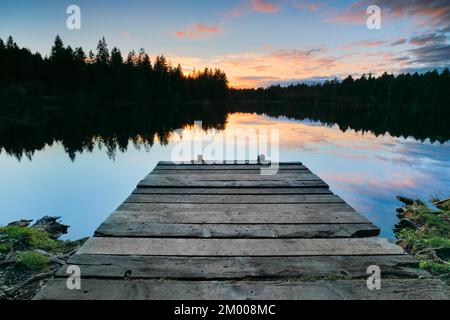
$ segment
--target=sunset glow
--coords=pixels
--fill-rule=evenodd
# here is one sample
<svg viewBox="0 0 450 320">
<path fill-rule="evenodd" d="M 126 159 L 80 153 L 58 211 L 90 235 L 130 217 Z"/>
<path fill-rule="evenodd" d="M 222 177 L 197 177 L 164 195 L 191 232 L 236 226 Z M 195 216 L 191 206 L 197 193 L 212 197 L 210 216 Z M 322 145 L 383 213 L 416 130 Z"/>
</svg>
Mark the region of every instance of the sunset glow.
<svg viewBox="0 0 450 320">
<path fill-rule="evenodd" d="M 117 1 L 78 1 L 82 14 L 82 29 L 75 31 L 65 28 L 65 3 L 57 4 L 51 1 L 42 1 L 38 4 L 23 2 L 17 10 L 17 1 L 2 1 L 0 16 L 0 37 L 4 39 L 12 33 L 20 45 L 47 55 L 56 34 L 60 34 L 66 44 L 95 49 L 98 38 L 105 36 L 109 45 L 121 48 L 124 55 L 131 49 L 139 50 L 142 46 L 153 57 L 160 53 L 166 55 L 174 65 L 180 63 L 186 74 L 206 67 L 223 69 L 228 76 L 231 86 L 242 88 L 304 82 L 315 82 L 352 75 L 410 72 L 439 69 L 449 66 L 450 57 L 449 32 L 450 11 L 447 0 L 439 0 L 426 3 L 419 1 L 374 1 L 269 0 L 198 1 L 194 7 L 182 1 L 173 0 L 160 3 L 137 1 L 129 6 Z M 366 10 L 369 4 L 377 4 L 381 9 L 381 30 L 369 30 L 365 24 L 368 17 Z"/>
</svg>

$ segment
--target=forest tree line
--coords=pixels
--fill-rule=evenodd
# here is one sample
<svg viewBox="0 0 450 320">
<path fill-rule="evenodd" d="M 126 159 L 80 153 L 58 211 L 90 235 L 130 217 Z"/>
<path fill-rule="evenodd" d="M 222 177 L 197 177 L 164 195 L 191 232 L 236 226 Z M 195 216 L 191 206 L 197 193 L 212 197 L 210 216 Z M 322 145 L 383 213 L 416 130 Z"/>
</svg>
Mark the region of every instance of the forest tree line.
<svg viewBox="0 0 450 320">
<path fill-rule="evenodd" d="M 228 82 L 225 73 L 218 69 L 213 70 L 208 68 L 185 75 L 180 65 L 173 67 L 162 54 L 157 56 L 153 62 L 144 49 L 129 52 L 127 58 L 122 57 L 121 50 L 114 46 L 110 51 L 104 37 L 99 41 L 96 52 L 90 51 L 86 53 L 82 47 L 73 48 L 65 45 L 60 37 L 56 37 L 49 56 L 42 57 L 40 53 L 32 53 L 28 48 L 20 48 L 11 36 L 5 42 L 0 38 L 0 100 L 4 103 L 13 98 L 12 105 L 18 99 L 17 95 L 32 96 L 76 96 L 88 101 L 92 100 L 115 103 L 145 103 L 154 101 L 209 100 L 224 100 L 228 92 Z"/>
<path fill-rule="evenodd" d="M 421 74 L 417 73 L 411 74 L 407 73 L 395 76 L 391 74 L 385 73 L 378 77 L 363 75 L 355 80 L 351 75 L 341 81 L 334 80 L 313 84 L 294 84 L 287 86 L 274 85 L 266 88 L 232 90 L 232 98 L 236 100 L 243 100 L 268 102 L 272 101 L 301 102 L 311 106 L 327 106 L 338 107 L 342 106 L 353 107 L 380 107 L 387 108 L 400 106 L 412 110 L 433 107 L 439 109 L 447 109 L 450 105 L 450 73 L 448 67 L 440 73 L 436 70 Z"/>
<path fill-rule="evenodd" d="M 448 68 L 440 73 L 436 70 L 422 73 L 392 75 L 385 73 L 377 77 L 368 74 L 355 79 L 351 75 L 341 81 L 335 80 L 312 84 L 299 83 L 287 86 L 275 85 L 266 88 L 244 89 L 229 88 L 226 74 L 219 69 L 206 69 L 185 75 L 180 65 L 173 67 L 162 54 L 152 61 L 144 49 L 129 52 L 126 58 L 116 46 L 110 50 L 104 38 L 99 41 L 95 52 L 91 51 L 86 53 L 82 47 L 73 48 L 65 45 L 60 37 L 56 37 L 49 56 L 42 57 L 40 53 L 32 53 L 28 48 L 20 48 L 10 36 L 5 42 L 0 38 L 0 106 L 10 106 L 10 110 L 21 111 L 14 106 L 35 106 L 46 108 L 72 97 L 80 105 L 87 105 L 93 101 L 122 107 L 131 104 L 145 105 L 150 102 L 211 101 L 250 101 L 269 102 L 278 101 L 299 103 L 309 106 L 319 106 L 369 108 L 397 108 L 408 111 L 432 109 L 437 110 L 447 110 L 450 103 L 450 73 Z"/>
</svg>

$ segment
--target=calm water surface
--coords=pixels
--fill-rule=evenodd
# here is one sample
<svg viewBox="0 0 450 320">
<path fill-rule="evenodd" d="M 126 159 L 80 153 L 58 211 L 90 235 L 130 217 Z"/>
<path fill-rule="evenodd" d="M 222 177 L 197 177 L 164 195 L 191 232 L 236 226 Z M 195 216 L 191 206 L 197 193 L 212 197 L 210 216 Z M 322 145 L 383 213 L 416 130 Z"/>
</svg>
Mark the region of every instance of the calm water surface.
<svg viewBox="0 0 450 320">
<path fill-rule="evenodd" d="M 435 195 L 448 196 L 450 189 L 450 143 L 432 143 L 426 140 L 422 142 L 411 138 L 395 138 L 387 134 L 380 136 L 348 130 L 344 132 L 337 127 L 304 120 L 294 120 L 282 117 L 276 118 L 250 113 L 231 113 L 228 117 L 223 134 L 237 128 L 247 129 L 276 128 L 280 130 L 280 161 L 301 161 L 330 185 L 331 189 L 382 229 L 382 236 L 393 238 L 392 228 L 396 222 L 394 209 L 401 204 L 394 197 L 400 195 L 412 197 L 428 198 Z M 47 143 L 29 157 L 18 158 L 3 150 L 0 154 L 0 225 L 19 219 L 36 219 L 45 215 L 62 216 L 63 222 L 72 226 L 67 237 L 73 239 L 91 235 L 100 223 L 128 196 L 139 180 L 151 171 L 159 160 L 169 160 L 173 147 L 181 139 L 190 139 L 185 135 L 169 134 L 162 145 L 157 138 L 152 146 L 144 146 L 136 139 L 112 154 L 107 145 L 96 141 L 88 151 L 76 152 L 74 160 L 69 157 L 66 147 L 60 142 Z M 215 134 L 210 130 L 203 133 L 206 137 Z"/>
</svg>

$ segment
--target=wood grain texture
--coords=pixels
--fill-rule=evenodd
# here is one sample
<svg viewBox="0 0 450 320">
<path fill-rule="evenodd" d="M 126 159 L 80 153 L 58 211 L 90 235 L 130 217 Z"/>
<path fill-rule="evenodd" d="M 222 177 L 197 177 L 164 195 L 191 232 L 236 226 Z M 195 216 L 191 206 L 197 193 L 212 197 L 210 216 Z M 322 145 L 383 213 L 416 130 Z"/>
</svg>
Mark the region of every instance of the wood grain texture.
<svg viewBox="0 0 450 320">
<path fill-rule="evenodd" d="M 314 256 L 292 257 L 187 257 L 171 256 L 167 257 L 153 256 L 142 256 L 92 255 L 73 255 L 67 264 L 79 265 L 84 278 L 110 278 L 123 279 L 125 275 L 129 278 L 204 279 L 208 280 L 215 279 L 252 279 L 287 278 L 336 277 L 367 278 L 367 267 L 371 265 L 379 265 L 383 273 L 383 279 L 401 277 L 408 278 L 431 277 L 428 273 L 418 268 L 418 263 L 413 257 L 406 255 L 344 256 Z M 57 272 L 57 277 L 67 277 L 66 268 L 62 268 Z"/>
<path fill-rule="evenodd" d="M 236 174 L 242 171 L 246 171 L 252 173 L 261 173 L 262 169 L 267 170 L 273 167 L 268 166 L 252 165 L 167 165 L 161 166 L 157 165 L 152 172 L 157 173 L 157 172 L 162 173 L 166 172 L 181 171 L 188 173 L 200 173 L 210 171 L 211 173 L 216 172 L 225 172 L 234 171 Z M 310 172 L 308 168 L 302 165 L 279 165 L 277 168 L 279 173 L 283 173 L 287 172 L 296 173 L 299 171 Z"/>
<path fill-rule="evenodd" d="M 290 195 L 324 194 L 333 194 L 328 188 L 322 187 L 311 188 L 305 187 L 300 187 L 298 188 L 137 188 L 131 193 L 136 194 L 157 194 L 161 195 L 170 194 L 203 195 L 212 195 L 214 194 L 221 195 L 229 194 L 234 195 L 275 195 L 279 194 Z"/>
<path fill-rule="evenodd" d="M 189 281 L 163 280 L 111 280 L 87 279 L 82 282 L 83 290 L 67 290 L 66 279 L 56 279 L 48 283 L 35 299 L 98 300 L 209 300 L 242 300 L 246 299 L 253 300 L 292 300 L 365 299 L 369 300 L 386 299 L 422 299 L 426 300 L 449 299 L 450 295 L 448 287 L 442 282 L 434 279 L 385 279 L 380 290 L 368 290 L 365 280 L 310 281 L 310 282 L 292 280 L 288 281 Z"/>
<path fill-rule="evenodd" d="M 177 182 L 181 180 L 198 181 L 284 181 L 288 180 L 301 181 L 321 180 L 318 176 L 308 171 L 298 171 L 298 173 L 281 173 L 270 175 L 262 175 L 258 173 L 233 173 L 229 172 L 223 173 L 205 173 L 201 172 L 197 173 L 183 174 L 179 173 L 176 175 L 169 173 L 150 173 L 143 181 L 162 181 L 164 180 Z"/>
<path fill-rule="evenodd" d="M 158 167 L 149 174 L 154 175 L 172 175 L 176 174 L 187 175 L 197 175 L 201 174 L 224 175 L 228 174 L 235 175 L 239 174 L 252 175 L 261 175 L 261 169 L 257 168 L 252 169 L 250 168 L 232 169 L 210 168 L 194 169 L 196 168 L 176 169 L 163 169 Z M 311 174 L 311 171 L 310 171 L 304 167 L 299 167 L 296 169 L 290 169 L 282 168 L 284 169 L 279 169 L 277 175 L 283 175 L 306 174 Z"/>
<path fill-rule="evenodd" d="M 190 179 L 185 176 L 183 178 L 176 175 L 166 175 L 161 177 L 157 175 L 155 175 L 142 180 L 138 185 L 138 187 L 170 187 L 174 188 L 185 187 L 195 187 L 204 188 L 208 187 L 249 188 L 253 188 L 296 187 L 329 187 L 326 183 L 310 175 L 305 176 L 298 179 L 289 179 L 284 180 L 280 179 L 271 179 L 263 178 L 268 176 L 251 175 L 259 178 L 251 179 L 248 177 L 247 179 L 236 177 L 235 181 L 229 178 L 210 177 L 205 180 L 200 178 L 196 180 Z"/>
<path fill-rule="evenodd" d="M 365 237 L 378 236 L 380 231 L 377 227 L 370 223 L 362 224 L 191 224 L 169 223 L 108 223 L 104 222 L 95 232 L 95 237 L 143 237 L 176 238 L 338 238 Z"/>
<path fill-rule="evenodd" d="M 184 223 L 227 224 L 231 223 L 250 224 L 316 224 L 339 223 L 369 223 L 368 219 L 353 211 L 348 205 L 323 205 L 311 204 L 302 206 L 293 204 L 285 205 L 275 204 L 271 205 L 251 204 L 221 206 L 217 204 L 183 204 L 133 203 L 125 203 L 120 206 L 118 211 L 115 212 L 105 221 L 109 223 Z"/>
<path fill-rule="evenodd" d="M 221 166 L 249 166 L 247 165 L 254 166 L 267 166 L 273 163 L 270 162 L 266 164 L 257 163 L 256 161 L 251 161 L 247 160 L 243 161 L 238 161 L 234 160 L 228 161 L 207 161 L 199 162 L 195 160 L 181 162 L 163 161 L 159 161 L 157 166 L 174 166 L 172 165 L 181 166 L 185 165 L 192 166 L 214 166 L 212 165 Z M 300 162 L 279 162 L 278 165 L 281 166 L 286 166 L 295 165 L 300 166 L 303 164 Z M 273 164 L 277 164 L 274 162 Z"/>
<path fill-rule="evenodd" d="M 405 252 L 398 246 L 393 244 L 382 238 L 366 238 L 326 239 L 188 239 L 158 238 L 127 238 L 95 237 L 87 240 L 77 254 L 136 255 L 173 256 L 312 256 L 355 255 L 379 255 L 402 254 Z"/>
<path fill-rule="evenodd" d="M 214 203 L 225 204 L 248 203 L 255 204 L 260 203 L 271 203 L 275 204 L 290 203 L 324 203 L 328 204 L 337 203 L 344 203 L 344 201 L 338 196 L 331 194 L 294 195 L 231 195 L 209 195 L 187 194 L 178 194 L 174 195 L 170 194 L 161 195 L 147 194 L 132 194 L 124 201 L 127 203 Z"/>
</svg>

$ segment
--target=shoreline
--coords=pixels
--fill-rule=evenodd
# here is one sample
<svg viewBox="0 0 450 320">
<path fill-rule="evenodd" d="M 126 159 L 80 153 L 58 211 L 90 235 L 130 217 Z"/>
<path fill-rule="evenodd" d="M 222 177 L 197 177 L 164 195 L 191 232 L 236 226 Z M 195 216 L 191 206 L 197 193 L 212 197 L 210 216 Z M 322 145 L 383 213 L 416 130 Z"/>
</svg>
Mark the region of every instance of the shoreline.
<svg viewBox="0 0 450 320">
<path fill-rule="evenodd" d="M 46 280 L 52 277 L 61 266 L 65 265 L 70 256 L 77 251 L 87 238 L 73 241 L 71 240 L 60 240 L 61 235 L 66 234 L 69 226 L 61 224 L 59 221 L 60 217 L 53 217 L 45 216 L 31 225 L 32 220 L 21 220 L 12 222 L 5 226 L 0 226 L 0 300 L 28 300 L 33 298 L 45 284 Z"/>
<path fill-rule="evenodd" d="M 394 233 L 397 239 L 396 243 L 406 250 L 406 252 L 414 256 L 419 262 L 420 268 L 430 272 L 432 276 L 442 280 L 450 285 L 450 198 L 443 200 L 435 198 L 430 201 L 436 209 L 431 208 L 420 199 L 415 200 L 403 197 L 396 198 L 405 205 L 396 210 L 399 221 L 394 230 Z"/>
</svg>

